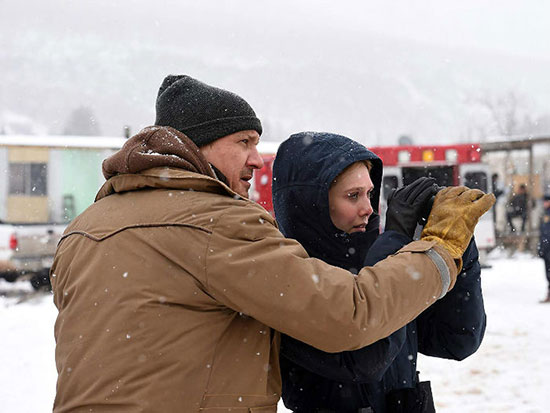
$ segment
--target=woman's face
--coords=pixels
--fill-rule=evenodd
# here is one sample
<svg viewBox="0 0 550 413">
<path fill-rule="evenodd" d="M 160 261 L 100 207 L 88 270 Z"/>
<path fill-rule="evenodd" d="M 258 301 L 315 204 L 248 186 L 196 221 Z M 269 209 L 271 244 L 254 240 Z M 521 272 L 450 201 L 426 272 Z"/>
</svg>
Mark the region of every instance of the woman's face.
<svg viewBox="0 0 550 413">
<path fill-rule="evenodd" d="M 362 162 L 356 162 L 342 172 L 335 180 L 332 184 L 329 190 L 329 199 L 330 217 L 334 225 L 339 229 L 347 233 L 360 232 L 364 232 L 370 216 L 373 212 L 371 204 L 371 196 L 373 189 L 373 185 L 366 164 Z"/>
</svg>

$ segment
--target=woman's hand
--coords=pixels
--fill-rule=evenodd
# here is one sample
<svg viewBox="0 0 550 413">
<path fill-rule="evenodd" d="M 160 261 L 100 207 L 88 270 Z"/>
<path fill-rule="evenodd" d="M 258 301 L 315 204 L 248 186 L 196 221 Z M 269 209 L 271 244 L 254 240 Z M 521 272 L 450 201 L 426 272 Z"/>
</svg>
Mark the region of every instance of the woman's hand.
<svg viewBox="0 0 550 413">
<path fill-rule="evenodd" d="M 410 184 L 392 192 L 388 198 L 388 207 L 386 215 L 386 221 L 385 230 L 393 230 L 413 238 L 416 227 L 423 216 L 427 217 L 429 213 L 428 209 L 430 200 L 434 197 L 441 188 L 436 184 L 434 178 L 422 177 Z"/>
</svg>

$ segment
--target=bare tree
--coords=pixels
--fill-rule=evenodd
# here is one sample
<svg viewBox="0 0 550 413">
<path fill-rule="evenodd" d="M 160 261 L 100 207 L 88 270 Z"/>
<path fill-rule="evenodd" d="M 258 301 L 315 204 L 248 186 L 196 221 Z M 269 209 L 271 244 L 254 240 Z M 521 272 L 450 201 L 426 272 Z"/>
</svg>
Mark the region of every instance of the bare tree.
<svg viewBox="0 0 550 413">
<path fill-rule="evenodd" d="M 499 135 L 508 136 L 519 133 L 522 103 L 520 98 L 515 91 L 510 90 L 502 95 L 492 96 L 486 95 L 479 98 L 479 103 L 485 107 L 489 112 Z"/>
<path fill-rule="evenodd" d="M 535 122 L 534 117 L 530 109 L 527 99 L 515 90 L 511 89 L 507 91 L 499 94 L 491 93 L 486 91 L 470 97 L 466 101 L 469 107 L 471 114 L 468 127 L 468 131 L 475 132 L 480 140 L 490 135 L 510 136 L 514 135 L 531 133 L 534 129 Z"/>
</svg>

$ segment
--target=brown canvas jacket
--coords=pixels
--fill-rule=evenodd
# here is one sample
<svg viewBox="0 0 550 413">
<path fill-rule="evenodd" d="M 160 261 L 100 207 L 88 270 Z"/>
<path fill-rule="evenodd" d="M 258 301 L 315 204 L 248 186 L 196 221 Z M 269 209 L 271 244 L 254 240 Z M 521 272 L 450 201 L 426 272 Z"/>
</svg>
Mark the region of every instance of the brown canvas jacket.
<svg viewBox="0 0 550 413">
<path fill-rule="evenodd" d="M 60 309 L 55 328 L 58 380 L 54 412 L 275 412 L 281 389 L 278 355 L 280 331 L 330 353 L 360 348 L 388 335 L 416 317 L 454 284 L 456 267 L 450 255 L 440 246 L 422 241 L 411 243 L 396 254 L 373 267 L 365 268 L 356 276 L 308 256 L 298 242 L 282 237 L 274 220 L 261 206 L 240 197 L 215 178 L 179 168 L 154 167 L 137 172 L 113 175 L 99 191 L 96 202 L 71 223 L 59 244 L 51 274 L 55 305 Z"/>
</svg>

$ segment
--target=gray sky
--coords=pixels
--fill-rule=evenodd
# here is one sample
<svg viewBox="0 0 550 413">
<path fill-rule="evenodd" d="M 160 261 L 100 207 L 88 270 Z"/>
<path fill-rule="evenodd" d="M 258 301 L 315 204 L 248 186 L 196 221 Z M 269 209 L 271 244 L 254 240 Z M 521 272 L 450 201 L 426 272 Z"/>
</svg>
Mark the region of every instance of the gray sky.
<svg viewBox="0 0 550 413">
<path fill-rule="evenodd" d="M 160 27 L 170 25 L 200 27 L 206 30 L 215 30 L 215 25 L 225 31 L 228 27 L 232 33 L 277 30 L 282 25 L 285 30 L 294 30 L 299 33 L 306 27 L 364 33 L 372 32 L 394 37 L 450 47 L 498 51 L 502 53 L 550 59 L 550 26 L 547 21 L 550 14 L 550 2 L 543 0 L 367 0 L 279 0 L 275 1 L 257 0 L 172 0 L 153 2 L 143 2 L 127 0 L 25 0 L 0 0 L 0 18 L 3 35 L 29 30 L 37 26 L 48 26 L 67 35 L 92 31 L 114 33 L 124 37 L 139 36 L 139 30 L 148 34 L 156 32 L 159 37 L 150 39 L 159 44 L 166 40 Z"/>
<path fill-rule="evenodd" d="M 344 26 L 351 27 L 355 30 L 369 30 L 387 35 L 446 46 L 473 49 L 497 51 L 506 54 L 536 57 L 550 59 L 550 26 L 547 21 L 550 14 L 550 2 L 543 0 L 423 0 L 359 1 L 346 0 L 337 2 L 322 0 L 318 9 L 326 17 L 330 16 Z"/>
<path fill-rule="evenodd" d="M 62 129 L 69 111 L 80 104 L 91 107 L 98 117 L 103 134 L 118 134 L 123 123 L 133 125 L 133 129 L 150 124 L 154 116 L 154 99 L 161 80 L 167 73 L 186 73 L 238 93 L 250 101 L 265 122 L 274 124 L 278 138 L 300 129 L 331 130 L 349 134 L 357 139 L 384 142 L 403 133 L 427 138 L 445 136 L 456 140 L 472 132 L 472 109 L 468 101 L 474 93 L 498 93 L 516 89 L 539 115 L 550 108 L 550 46 L 549 1 L 539 0 L 408 0 L 333 0 L 174 0 L 141 2 L 130 0 L 0 0 L 0 60 L 6 62 L 0 69 L 4 84 L 0 91 L 0 116 L 6 111 L 21 113 L 47 125 L 52 134 Z"/>
</svg>

